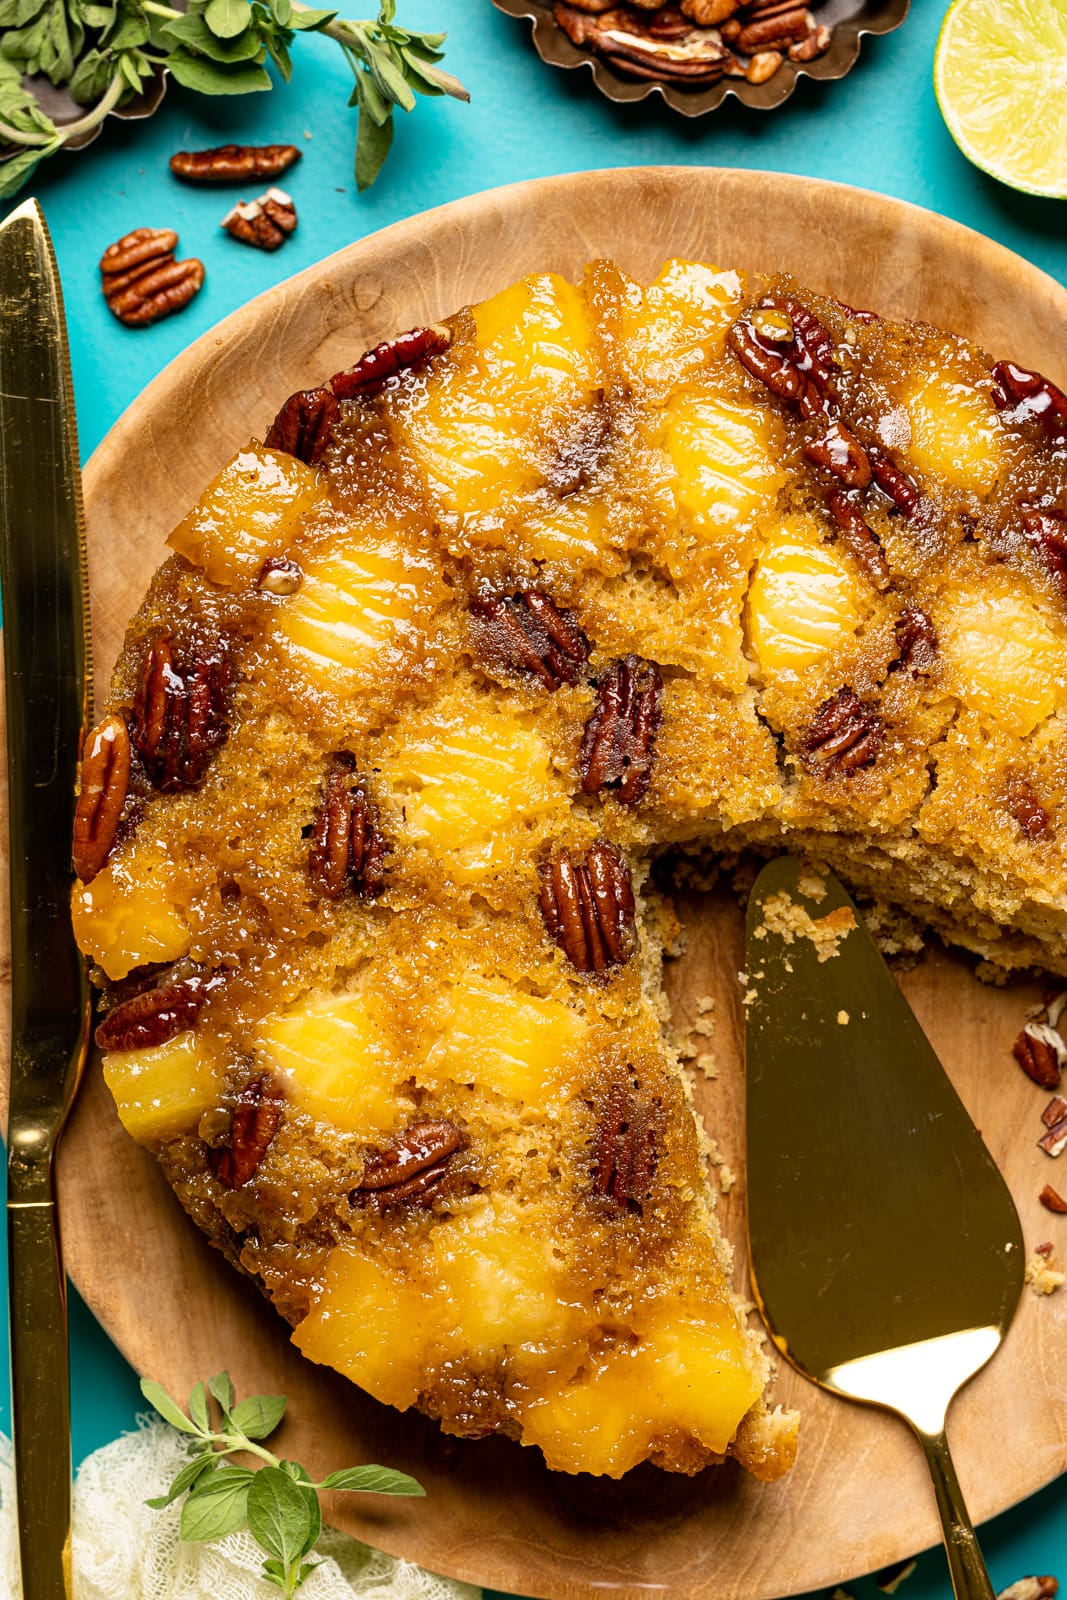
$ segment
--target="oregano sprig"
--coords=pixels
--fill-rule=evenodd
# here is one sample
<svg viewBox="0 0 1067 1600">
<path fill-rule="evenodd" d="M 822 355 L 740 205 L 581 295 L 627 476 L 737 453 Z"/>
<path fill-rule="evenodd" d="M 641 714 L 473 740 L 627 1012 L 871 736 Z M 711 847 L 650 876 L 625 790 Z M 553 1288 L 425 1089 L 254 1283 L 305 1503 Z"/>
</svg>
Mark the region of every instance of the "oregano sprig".
<svg viewBox="0 0 1067 1600">
<path fill-rule="evenodd" d="M 179 1530 L 182 1539 L 198 1542 L 212 1541 L 245 1527 L 264 1551 L 263 1576 L 291 1598 L 317 1563 L 310 1558 L 322 1528 L 320 1490 L 414 1496 L 425 1494 L 415 1478 L 375 1464 L 338 1470 L 316 1483 L 301 1464 L 278 1457 L 261 1443 L 278 1429 L 286 1409 L 286 1397 L 257 1395 L 237 1402 L 230 1376 L 225 1372 L 194 1386 L 184 1412 L 159 1383 L 142 1379 L 141 1392 L 164 1420 L 189 1437 L 190 1458 L 175 1477 L 166 1493 L 145 1503 L 160 1510 L 184 1495 Z M 230 1461 L 235 1454 L 258 1458 L 262 1465 L 255 1469 Z"/>
<path fill-rule="evenodd" d="M 440 67 L 445 34 L 409 30 L 396 22 L 396 0 L 381 0 L 376 20 L 349 20 L 294 0 L 189 0 L 183 8 L 166 0 L 0 0 L 0 198 L 16 194 L 40 161 L 92 129 L 140 93 L 164 69 L 187 89 L 210 95 L 243 94 L 271 89 L 270 63 L 286 83 L 292 75 L 291 45 L 300 32 L 322 32 L 338 43 L 355 77 L 350 102 L 358 111 L 355 163 L 356 186 L 363 191 L 377 178 L 392 142 L 394 110 L 413 111 L 419 95 L 470 99 L 462 83 Z M 77 104 L 87 107 L 83 117 L 57 127 L 33 94 L 33 79 L 40 77 L 68 90 Z"/>
</svg>

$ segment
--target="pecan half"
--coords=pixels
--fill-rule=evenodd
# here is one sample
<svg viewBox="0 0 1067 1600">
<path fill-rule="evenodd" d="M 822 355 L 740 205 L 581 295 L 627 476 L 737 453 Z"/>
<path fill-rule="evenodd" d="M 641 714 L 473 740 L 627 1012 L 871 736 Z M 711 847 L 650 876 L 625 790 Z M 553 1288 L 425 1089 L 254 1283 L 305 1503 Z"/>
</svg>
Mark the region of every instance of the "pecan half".
<svg viewBox="0 0 1067 1600">
<path fill-rule="evenodd" d="M 126 1051 L 160 1046 L 195 1024 L 201 1010 L 210 993 L 224 981 L 219 974 L 200 972 L 178 979 L 158 982 L 114 1006 L 97 1026 L 94 1037 L 100 1049 Z"/>
<path fill-rule="evenodd" d="M 867 309 L 856 308 L 844 302 L 838 301 L 840 308 L 849 319 L 867 325 L 872 325 L 878 323 L 882 320 L 878 313 Z"/>
<path fill-rule="evenodd" d="M 1032 787 L 1026 778 L 1016 775 L 1009 778 L 1006 788 L 1005 805 L 1027 839 L 1032 841 L 1048 836 L 1052 829 L 1051 816 L 1038 800 Z"/>
<path fill-rule="evenodd" d="M 556 0 L 553 14 L 558 25 L 576 45 L 595 49 L 611 65 L 633 77 L 707 85 L 720 79 L 729 56 L 715 30 L 699 28 L 672 6 L 652 9 L 647 20 L 630 9 L 618 5 L 597 14 L 564 0 Z"/>
<path fill-rule="evenodd" d="M 897 466 L 883 450 L 876 446 L 867 445 L 867 453 L 875 483 L 903 515 L 908 520 L 915 520 L 921 509 L 921 494 L 917 486 L 907 473 Z"/>
<path fill-rule="evenodd" d="M 849 776 L 875 761 L 884 743 L 886 727 L 875 709 L 860 699 L 852 688 L 844 687 L 819 707 L 804 739 L 803 752 L 806 763 L 824 774 Z"/>
<path fill-rule="evenodd" d="M 102 291 L 111 312 L 127 326 L 146 326 L 185 307 L 199 291 L 204 281 L 204 265 L 195 257 L 178 262 L 173 255 L 179 236 L 172 230 L 141 228 L 128 234 L 107 249 L 100 261 Z"/>
<path fill-rule="evenodd" d="M 1056 1578 L 1050 1575 L 1026 1575 L 998 1593 L 997 1600 L 1054 1600 L 1059 1590 L 1059 1584 Z M 1051 1254 L 1051 1245 L 1046 1252 L 1038 1246 L 1038 1253 Z"/>
<path fill-rule="evenodd" d="M 369 795 L 365 781 L 357 775 L 355 758 L 348 752 L 341 751 L 334 756 L 324 784 L 321 803 L 315 817 L 308 860 L 308 872 L 313 885 L 321 896 L 336 900 L 350 890 L 362 898 L 372 898 L 381 891 L 384 881 L 385 840 L 380 830 L 377 808 Z"/>
<path fill-rule="evenodd" d="M 289 454 L 310 465 L 317 464 L 329 441 L 330 435 L 340 416 L 340 404 L 328 388 L 317 388 L 291 394 L 270 426 L 265 439 L 266 447 Z"/>
<path fill-rule="evenodd" d="M 1049 1129 L 1062 1119 L 1067 1118 L 1067 1100 L 1057 1095 L 1050 1100 L 1042 1113 L 1042 1122 Z"/>
<path fill-rule="evenodd" d="M 577 685 L 583 677 L 589 654 L 589 642 L 570 612 L 559 610 L 548 594 L 527 587 L 515 595 L 472 599 L 469 604 L 479 645 L 486 658 L 507 671 L 535 677 L 549 690 L 554 691 L 564 683 Z"/>
<path fill-rule="evenodd" d="M 834 339 L 829 330 L 803 302 L 788 294 L 776 293 L 764 297 L 760 306 L 774 308 L 789 315 L 794 331 L 791 358 L 800 371 L 810 376 L 821 391 L 833 390 L 834 381 Z"/>
<path fill-rule="evenodd" d="M 802 417 L 810 418 L 826 411 L 826 402 L 817 384 L 809 373 L 801 371 L 787 353 L 791 348 L 760 334 L 750 316 L 734 321 L 727 334 L 727 344 L 744 368 L 778 398 L 796 407 Z"/>
<path fill-rule="evenodd" d="M 277 144 L 261 146 L 227 145 L 191 152 L 180 151 L 170 158 L 169 167 L 176 176 L 188 182 L 208 184 L 234 183 L 256 179 L 260 180 L 277 178 L 301 159 L 302 151 L 293 144 Z"/>
<path fill-rule="evenodd" d="M 228 731 L 231 670 L 227 651 L 220 642 L 193 641 L 184 660 L 178 656 L 174 638 L 169 633 L 157 633 L 148 640 L 143 655 L 135 699 L 133 739 L 150 780 L 164 793 L 198 788 L 218 747 L 224 742 Z"/>
<path fill-rule="evenodd" d="M 601 975 L 613 966 L 627 962 L 636 948 L 636 910 L 630 869 L 618 849 L 606 840 L 598 840 L 583 859 L 574 860 L 567 849 L 539 867 L 540 888 L 539 901 L 547 932 L 581 973 Z"/>
<path fill-rule="evenodd" d="M 837 477 L 848 489 L 864 489 L 870 484 L 872 475 L 871 465 L 865 450 L 853 433 L 841 421 L 834 421 L 822 436 L 804 446 L 804 455 L 810 462 Z"/>
<path fill-rule="evenodd" d="M 1067 438 L 1067 395 L 1053 383 L 1037 372 L 1022 368 L 1009 361 L 1001 361 L 993 367 L 994 386 L 992 392 L 993 401 L 999 410 L 1011 412 L 1009 420 L 1015 422 L 1036 419 L 1055 441 Z"/>
<path fill-rule="evenodd" d="M 881 546 L 854 499 L 843 490 L 835 490 L 827 497 L 827 505 L 847 547 L 865 571 L 873 586 L 881 593 L 891 584 L 891 572 Z"/>
<path fill-rule="evenodd" d="M 1039 1195 L 1039 1201 L 1049 1211 L 1058 1214 L 1067 1214 L 1067 1201 L 1050 1185 L 1046 1184 Z"/>
<path fill-rule="evenodd" d="M 804 4 L 787 3 L 766 8 L 752 20 L 744 24 L 735 41 L 735 46 L 742 54 L 751 55 L 764 51 L 785 48 L 790 44 L 807 38 L 814 30 L 814 20 Z"/>
<path fill-rule="evenodd" d="M 596 703 L 583 731 L 579 753 L 583 793 L 592 794 L 611 787 L 620 803 L 631 807 L 640 803 L 647 793 L 655 757 L 655 742 L 662 715 L 662 677 L 657 664 L 632 654 L 614 663 L 599 681 Z"/>
<path fill-rule="evenodd" d="M 651 1189 L 656 1163 L 656 1135 L 647 1106 L 630 1090 L 617 1084 L 610 1091 L 596 1133 L 592 1182 L 592 1194 L 607 1199 L 620 1212 L 630 1211 L 640 1213 Z"/>
<path fill-rule="evenodd" d="M 1012 1048 L 1012 1054 L 1026 1075 L 1038 1086 L 1047 1089 L 1057 1089 L 1061 1081 L 1061 1055 L 1062 1043 L 1058 1034 L 1045 1024 L 1030 1023 L 1021 1031 Z"/>
<path fill-rule="evenodd" d="M 220 1148 L 208 1149 L 207 1156 L 209 1167 L 220 1184 L 231 1190 L 243 1187 L 254 1177 L 266 1154 L 281 1122 L 284 1104 L 283 1097 L 267 1074 L 253 1080 L 241 1091 L 233 1110 L 228 1144 Z"/>
<path fill-rule="evenodd" d="M 909 605 L 904 607 L 895 621 L 895 633 L 898 650 L 896 666 L 917 676 L 926 676 L 932 671 L 936 663 L 938 648 L 938 639 L 931 620 L 921 608 Z"/>
<path fill-rule="evenodd" d="M 367 1159 L 361 1184 L 349 1197 L 352 1205 L 372 1205 L 379 1209 L 413 1200 L 417 1206 L 428 1206 L 445 1177 L 452 1157 L 467 1144 L 461 1128 L 445 1120 L 417 1122 L 411 1125 L 385 1150 L 372 1153 Z"/>
<path fill-rule="evenodd" d="M 123 718 L 110 714 L 88 736 L 82 759 L 79 794 L 75 811 L 73 834 L 73 863 L 75 872 L 84 883 L 90 882 L 106 863 L 115 838 L 128 790 L 131 760 L 131 749 L 128 731 Z"/>
<path fill-rule="evenodd" d="M 415 328 L 377 346 L 367 352 L 352 366 L 334 375 L 328 385 L 340 400 L 368 396 L 378 392 L 388 380 L 404 370 L 422 364 L 448 349 L 453 335 L 447 326 L 437 324 L 427 327 Z"/>
<path fill-rule="evenodd" d="M 239 241 L 267 251 L 273 251 L 280 247 L 296 228 L 298 221 L 295 205 L 290 195 L 279 188 L 272 188 L 255 200 L 236 204 L 222 221 L 221 227 Z"/>
<path fill-rule="evenodd" d="M 1067 595 L 1067 517 L 1054 508 L 1040 507 L 1024 503 L 1018 508 L 1026 538 L 1040 561 L 1061 592 Z"/>
</svg>

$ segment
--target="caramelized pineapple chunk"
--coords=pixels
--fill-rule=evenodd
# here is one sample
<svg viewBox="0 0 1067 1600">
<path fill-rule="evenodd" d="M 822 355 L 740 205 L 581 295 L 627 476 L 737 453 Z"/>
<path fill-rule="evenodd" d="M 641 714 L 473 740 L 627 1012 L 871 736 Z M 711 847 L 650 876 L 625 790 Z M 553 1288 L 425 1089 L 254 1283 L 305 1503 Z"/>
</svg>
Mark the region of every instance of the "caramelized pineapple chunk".
<svg viewBox="0 0 1067 1600">
<path fill-rule="evenodd" d="M 736 315 L 743 291 L 743 279 L 736 271 L 720 271 L 704 264 L 674 259 L 667 261 L 656 279 L 645 289 L 627 279 L 620 317 L 623 350 L 622 359 L 627 375 L 635 384 L 657 388 L 686 381 L 723 351 L 727 329 Z"/>
<path fill-rule="evenodd" d="M 521 993 L 505 982 L 472 973 L 449 993 L 447 1021 L 442 1015 L 440 1034 L 418 1072 L 418 1081 L 430 1085 L 444 1080 L 465 1083 L 535 1106 L 545 1104 L 570 1090 L 582 1069 L 582 1052 L 586 1031 L 583 1019 L 559 1000 Z"/>
<path fill-rule="evenodd" d="M 390 664 L 397 668 L 405 658 L 417 658 L 423 648 L 425 624 L 442 594 L 434 561 L 410 549 L 395 529 L 366 527 L 349 530 L 343 538 L 304 558 L 302 585 L 282 607 L 274 638 L 297 674 L 319 692 L 343 700 L 357 695 Z"/>
<path fill-rule="evenodd" d="M 1050 625 L 1035 603 L 1014 589 L 1006 575 L 990 571 L 982 575 L 982 588 L 952 594 L 933 615 L 946 662 L 946 683 L 966 705 L 1013 734 L 1025 736 L 1067 702 L 1067 629 Z"/>
<path fill-rule="evenodd" d="M 859 599 L 854 578 L 832 546 L 821 541 L 816 528 L 805 519 L 796 518 L 767 538 L 748 595 L 749 635 L 763 677 L 798 672 L 817 663 L 850 639 L 860 621 Z"/>
<path fill-rule="evenodd" d="M 502 408 L 507 411 L 542 410 L 546 404 L 583 398 L 596 387 L 590 312 L 581 291 L 556 274 L 530 276 L 473 308 L 480 365 Z"/>
<path fill-rule="evenodd" d="M 769 412 L 700 389 L 684 389 L 674 395 L 663 410 L 663 442 L 676 472 L 675 493 L 682 520 L 705 539 L 720 543 L 736 540 L 741 531 L 772 510 L 786 477 L 779 463 L 782 441 L 781 423 Z"/>
<path fill-rule="evenodd" d="M 123 979 L 138 966 L 175 961 L 189 952 L 193 937 L 187 916 L 193 886 L 189 878 L 155 850 L 135 848 L 132 852 L 114 855 L 108 865 L 87 884 L 76 883 L 72 898 L 72 915 L 75 937 L 83 953 L 98 964 L 112 981 Z"/>
<path fill-rule="evenodd" d="M 457 882 L 470 882 L 507 863 L 525 842 L 528 849 L 542 830 L 560 822 L 567 809 L 566 794 L 551 770 L 551 751 L 528 717 L 512 716 L 487 696 L 472 702 L 443 707 L 426 719 L 409 723 L 402 741 L 382 762 L 383 776 L 403 809 L 406 838 L 429 851 Z"/>
<path fill-rule="evenodd" d="M 194 1130 L 201 1116 L 219 1103 L 224 1079 L 219 1052 L 215 1042 L 190 1028 L 160 1046 L 127 1051 L 111 1051 L 104 1054 L 103 1073 L 124 1127 L 141 1144 L 170 1139 Z"/>
<path fill-rule="evenodd" d="M 283 1076 L 291 1103 L 317 1120 L 344 1132 L 370 1139 L 393 1128 L 402 1114 L 397 1085 L 406 1075 L 371 1016 L 363 999 L 355 994 L 330 995 L 314 993 L 286 1011 L 265 1019 L 258 1031 L 257 1062 Z"/>
<path fill-rule="evenodd" d="M 989 395 L 950 370 L 933 370 L 921 375 L 904 397 L 912 429 L 910 456 L 921 472 L 941 478 L 953 486 L 985 495 L 995 486 L 1004 467 L 1000 443 L 1005 431 Z"/>
<path fill-rule="evenodd" d="M 266 559 L 286 554 L 301 522 L 322 493 L 317 471 L 294 457 L 254 443 L 236 455 L 209 486 L 201 500 L 176 527 L 167 541 L 171 548 L 202 569 L 210 581 L 223 585 L 254 581 Z"/>
</svg>

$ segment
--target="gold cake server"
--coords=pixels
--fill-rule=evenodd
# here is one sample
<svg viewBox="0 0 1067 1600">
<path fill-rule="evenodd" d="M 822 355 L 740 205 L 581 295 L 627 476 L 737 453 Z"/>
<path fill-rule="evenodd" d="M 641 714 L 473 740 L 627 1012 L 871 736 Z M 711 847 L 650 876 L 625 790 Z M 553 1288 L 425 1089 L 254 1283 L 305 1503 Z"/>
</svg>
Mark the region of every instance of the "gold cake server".
<svg viewBox="0 0 1067 1600">
<path fill-rule="evenodd" d="M 894 1411 L 910 1424 L 924 1451 L 932 1480 L 957 1600 L 992 1600 L 994 1594 L 948 1450 L 945 1416 L 955 1392 L 989 1360 L 1000 1344 L 1016 1310 L 1023 1283 L 1024 1243 L 1015 1204 L 988 1151 L 851 902 L 832 874 L 816 873 L 785 856 L 764 867 L 749 898 L 746 961 L 750 999 L 747 1018 L 747 1170 L 750 1259 L 756 1299 L 776 1346 L 802 1373 L 836 1394 Z"/>
<path fill-rule="evenodd" d="M 86 972 L 70 931 L 71 836 L 79 747 L 88 704 L 90 675 L 85 623 L 85 551 L 70 363 L 58 273 L 44 217 L 31 199 L 0 224 L 0 594 L 2 598 L 8 777 L 11 979 L 10 1096 L 8 1126 L 8 1221 L 12 1405 L 23 1600 L 64 1600 L 69 1556 L 71 1462 L 66 1298 L 53 1179 L 53 1155 L 86 1058 L 90 1011 Z"/>
</svg>

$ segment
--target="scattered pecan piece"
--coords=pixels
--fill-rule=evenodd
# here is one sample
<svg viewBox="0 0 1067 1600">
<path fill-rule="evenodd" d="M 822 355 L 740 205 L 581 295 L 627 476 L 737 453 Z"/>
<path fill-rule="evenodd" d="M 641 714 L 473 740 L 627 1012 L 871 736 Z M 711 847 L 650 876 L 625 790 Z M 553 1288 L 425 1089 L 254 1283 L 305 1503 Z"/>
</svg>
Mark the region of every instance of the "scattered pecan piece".
<svg viewBox="0 0 1067 1600">
<path fill-rule="evenodd" d="M 352 1205 L 373 1205 L 379 1209 L 412 1200 L 419 1206 L 428 1206 L 446 1175 L 451 1158 L 467 1144 L 461 1129 L 446 1120 L 415 1122 L 385 1150 L 374 1153 L 367 1158 L 361 1185 L 349 1195 Z"/>
<path fill-rule="evenodd" d="M 832 41 L 832 31 L 827 25 L 816 25 L 806 37 L 791 44 L 787 52 L 789 59 L 795 63 L 807 63 L 826 53 Z"/>
<path fill-rule="evenodd" d="M 1009 779 L 1006 788 L 1005 802 L 1008 810 L 1027 839 L 1032 841 L 1049 836 L 1052 827 L 1050 815 L 1038 800 L 1029 781 L 1016 774 Z"/>
<path fill-rule="evenodd" d="M 334 394 L 327 387 L 292 393 L 278 413 L 267 432 L 265 443 L 267 447 L 289 454 L 311 466 L 318 462 L 328 444 L 331 432 L 340 416 L 340 406 Z"/>
<path fill-rule="evenodd" d="M 843 541 L 865 571 L 875 589 L 881 592 L 890 587 L 891 573 L 881 546 L 854 499 L 843 490 L 835 490 L 828 496 L 827 505 L 843 537 Z"/>
<path fill-rule="evenodd" d="M 853 307 L 844 302 L 838 302 L 841 309 L 849 319 L 867 325 L 879 323 L 882 319 L 878 314 L 870 310 Z"/>
<path fill-rule="evenodd" d="M 218 184 L 277 178 L 301 159 L 302 151 L 293 144 L 277 144 L 261 146 L 228 145 L 192 152 L 180 151 L 170 158 L 169 165 L 174 174 L 188 182 Z"/>
<path fill-rule="evenodd" d="M 915 520 L 921 508 L 921 495 L 918 487 L 906 472 L 897 466 L 883 450 L 873 445 L 867 445 L 867 453 L 874 481 L 904 516 L 908 520 Z"/>
<path fill-rule="evenodd" d="M 1047 1131 L 1038 1141 L 1038 1146 L 1052 1158 L 1058 1158 L 1067 1146 L 1067 1112 L 1048 1126 Z"/>
<path fill-rule="evenodd" d="M 472 599 L 469 604 L 481 649 L 488 659 L 508 671 L 538 678 L 547 689 L 554 691 L 564 683 L 575 685 L 581 682 L 589 655 L 588 640 L 570 612 L 559 610 L 546 592 L 527 587 L 515 595 Z"/>
<path fill-rule="evenodd" d="M 1060 1588 L 1057 1579 L 1050 1575 L 1037 1576 L 1031 1575 L 1016 1581 L 998 1594 L 997 1600 L 1053 1600 Z M 1038 1253 L 1051 1254 L 1052 1245 L 1049 1245 L 1047 1251 L 1038 1246 Z"/>
<path fill-rule="evenodd" d="M 332 377 L 328 386 L 339 400 L 372 395 L 378 392 L 388 380 L 403 370 L 419 365 L 444 352 L 450 345 L 452 336 L 449 328 L 441 323 L 428 327 L 416 328 L 380 344 L 364 354 L 355 364 Z"/>
<path fill-rule="evenodd" d="M 209 1166 L 219 1183 L 231 1190 L 245 1186 L 256 1174 L 276 1134 L 281 1121 L 284 1101 L 269 1076 L 265 1075 L 251 1081 L 241 1092 L 234 1107 L 228 1144 L 220 1148 L 209 1149 L 207 1157 Z"/>
<path fill-rule="evenodd" d="M 713 27 L 730 18 L 741 7 L 741 0 L 679 0 L 679 9 L 684 16 L 700 27 Z"/>
<path fill-rule="evenodd" d="M 826 411 L 826 402 L 817 384 L 809 374 L 801 371 L 785 351 L 787 347 L 780 347 L 777 341 L 761 335 L 749 316 L 733 322 L 728 332 L 727 342 L 731 350 L 747 371 L 770 390 L 776 397 L 796 407 L 802 417 L 809 418 Z"/>
<path fill-rule="evenodd" d="M 896 665 L 916 676 L 927 676 L 937 663 L 938 639 L 931 620 L 921 608 L 910 605 L 904 607 L 896 619 L 895 630 L 898 652 Z"/>
<path fill-rule="evenodd" d="M 325 781 L 321 802 L 314 821 L 307 868 L 313 885 L 324 898 L 339 899 L 350 889 L 362 898 L 372 898 L 382 890 L 384 879 L 385 841 L 380 829 L 377 808 L 369 795 L 365 781 L 357 776 L 355 757 L 343 750 L 334 756 Z"/>
<path fill-rule="evenodd" d="M 819 707 L 804 740 L 803 751 L 806 762 L 824 774 L 849 776 L 875 761 L 884 743 L 886 727 L 875 709 L 860 699 L 852 688 L 844 687 Z"/>
<path fill-rule="evenodd" d="M 295 205 L 290 195 L 279 188 L 273 187 L 254 201 L 237 203 L 222 221 L 221 227 L 239 241 L 267 251 L 273 251 L 280 247 L 296 228 L 298 221 Z"/>
<path fill-rule="evenodd" d="M 160 1046 L 194 1025 L 209 994 L 223 981 L 219 975 L 200 972 L 169 981 L 158 982 L 114 1006 L 100 1022 L 93 1037 L 101 1049 L 126 1051 Z"/>
<path fill-rule="evenodd" d="M 630 1090 L 617 1084 L 611 1089 L 596 1132 L 592 1186 L 594 1195 L 608 1199 L 619 1212 L 632 1211 L 639 1213 L 651 1189 L 656 1160 L 656 1137 L 647 1106 Z"/>
<path fill-rule="evenodd" d="M 280 597 L 287 597 L 295 593 L 302 583 L 304 575 L 302 569 L 296 561 L 283 557 L 270 557 L 265 560 L 258 576 L 256 586 L 259 591 Z"/>
<path fill-rule="evenodd" d="M 584 728 L 579 753 L 583 793 L 594 794 L 607 787 L 612 788 L 621 804 L 631 806 L 639 804 L 648 791 L 655 755 L 655 739 L 661 719 L 662 677 L 657 664 L 632 654 L 614 663 L 599 681 L 596 704 Z"/>
<path fill-rule="evenodd" d="M 757 86 L 767 81 L 776 74 L 784 58 L 782 52 L 777 49 L 760 50 L 751 56 L 743 74 L 747 82 Z"/>
<path fill-rule="evenodd" d="M 169 633 L 157 633 L 148 640 L 144 651 L 134 706 L 134 742 L 153 785 L 165 793 L 196 788 L 203 780 L 213 756 L 228 734 L 230 665 L 225 647 L 218 641 L 210 645 L 201 640 L 192 643 L 187 661 L 176 659 L 176 643 Z"/>
<path fill-rule="evenodd" d="M 584 860 L 574 860 L 567 849 L 539 867 L 541 912 L 548 932 L 580 972 L 601 974 L 629 959 L 636 947 L 636 910 L 630 869 L 617 848 L 603 839 L 592 845 Z"/>
<path fill-rule="evenodd" d="M 1067 1117 L 1067 1100 L 1057 1095 L 1050 1100 L 1042 1113 L 1042 1122 L 1047 1127 L 1051 1127 L 1062 1119 Z"/>
<path fill-rule="evenodd" d="M 146 326 L 185 307 L 199 291 L 204 279 L 204 265 L 194 257 L 178 262 L 173 255 L 179 236 L 172 230 L 141 228 L 128 234 L 107 249 L 100 261 L 102 291 L 111 312 L 127 326 Z"/>
<path fill-rule="evenodd" d="M 1046 1184 L 1040 1193 L 1039 1198 L 1041 1204 L 1051 1212 L 1059 1214 L 1067 1214 L 1067 1201 L 1050 1185 Z"/>
<path fill-rule="evenodd" d="M 813 464 L 829 472 L 850 489 L 864 489 L 870 484 L 872 475 L 871 465 L 865 450 L 853 433 L 841 421 L 834 421 L 821 436 L 804 447 L 804 455 Z"/>
<path fill-rule="evenodd" d="M 1020 505 L 1020 515 L 1025 535 L 1045 569 L 1063 594 L 1067 596 L 1067 517 L 1054 508 L 1036 506 L 1024 503 Z"/>
<path fill-rule="evenodd" d="M 1048 1089 L 1057 1089 L 1061 1081 L 1061 1067 L 1063 1044 L 1059 1034 L 1045 1024 L 1034 1022 L 1026 1025 L 1017 1038 L 1011 1052 L 1022 1069 L 1031 1080 L 1040 1087 Z"/>
<path fill-rule="evenodd" d="M 131 761 L 131 749 L 128 731 L 123 718 L 111 714 L 94 728 L 87 738 L 81 766 L 80 789 L 75 812 L 73 832 L 73 868 L 84 883 L 90 882 L 105 865 L 114 842 L 127 795 Z"/>
<path fill-rule="evenodd" d="M 992 392 L 993 401 L 999 410 L 1011 412 L 1010 421 L 1019 422 L 1031 419 L 1037 419 L 1054 440 L 1067 439 L 1067 394 L 1039 373 L 1022 368 L 1009 361 L 1001 361 L 993 367 L 994 386 Z"/>
</svg>

